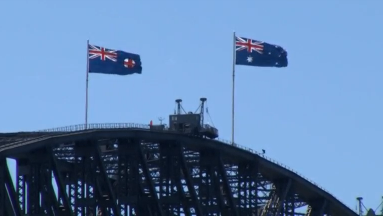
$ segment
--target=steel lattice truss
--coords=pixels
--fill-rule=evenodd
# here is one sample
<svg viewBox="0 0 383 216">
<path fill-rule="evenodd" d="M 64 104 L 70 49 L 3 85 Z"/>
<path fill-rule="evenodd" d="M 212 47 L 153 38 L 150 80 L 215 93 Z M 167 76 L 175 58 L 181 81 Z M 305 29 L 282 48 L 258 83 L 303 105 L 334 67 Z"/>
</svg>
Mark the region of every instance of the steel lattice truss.
<svg viewBox="0 0 383 216">
<path fill-rule="evenodd" d="M 326 201 L 312 202 L 309 207 L 295 191 L 290 179 L 279 179 L 272 182 L 268 181 L 261 175 L 255 162 L 222 153 L 219 149 L 205 148 L 196 148 L 190 149 L 177 140 L 173 140 L 158 142 L 148 141 L 142 138 L 120 139 L 84 139 L 80 141 L 75 140 L 55 146 L 50 145 L 35 149 L 27 154 L 14 155 L 8 156 L 17 159 L 17 173 L 16 186 L 14 188 L 4 156 L 0 161 L 0 184 L 5 186 L 0 189 L 0 215 L 85 215 L 138 215 L 142 216 L 189 215 L 261 216 L 282 215 L 325 215 Z"/>
</svg>

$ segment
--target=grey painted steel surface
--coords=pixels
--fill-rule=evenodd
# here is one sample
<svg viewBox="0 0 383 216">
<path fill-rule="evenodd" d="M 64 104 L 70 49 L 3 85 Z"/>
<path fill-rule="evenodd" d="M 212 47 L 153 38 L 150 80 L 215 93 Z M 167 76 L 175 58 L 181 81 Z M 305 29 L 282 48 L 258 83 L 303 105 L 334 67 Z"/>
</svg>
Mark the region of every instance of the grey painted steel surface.
<svg viewBox="0 0 383 216">
<path fill-rule="evenodd" d="M 51 129 L 34 132 L 30 132 L 8 133 L 0 134 L 0 155 L 15 155 L 35 149 L 46 145 L 50 145 L 93 138 L 99 139 L 102 138 L 130 138 L 145 137 L 145 138 L 159 141 L 164 140 L 176 140 L 188 145 L 189 148 L 210 148 L 219 149 L 223 153 L 252 160 L 257 161 L 260 167 L 260 171 L 266 178 L 275 179 L 282 177 L 287 177 L 292 179 L 298 193 L 308 200 L 325 199 L 331 207 L 331 211 L 342 216 L 356 216 L 356 213 L 328 192 L 311 181 L 301 176 L 296 172 L 281 164 L 251 149 L 235 144 L 233 145 L 223 141 L 207 139 L 179 134 L 167 130 L 163 131 L 154 131 L 150 130 L 148 125 L 123 123 L 114 123 L 112 124 L 89 124 L 86 130 L 84 125 L 78 125 Z"/>
</svg>

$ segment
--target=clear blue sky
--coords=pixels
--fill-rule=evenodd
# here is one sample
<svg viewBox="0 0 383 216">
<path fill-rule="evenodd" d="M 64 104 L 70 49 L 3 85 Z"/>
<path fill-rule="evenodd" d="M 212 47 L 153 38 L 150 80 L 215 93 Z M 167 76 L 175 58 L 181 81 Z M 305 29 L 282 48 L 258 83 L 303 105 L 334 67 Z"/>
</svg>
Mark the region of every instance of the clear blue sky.
<svg viewBox="0 0 383 216">
<path fill-rule="evenodd" d="M 356 196 L 363 196 L 368 207 L 376 208 L 383 193 L 381 165 L 382 151 L 383 110 L 382 39 L 383 1 L 376 0 L 364 1 L 269 1 L 265 3 L 253 1 L 163 1 L 148 0 L 144 1 L 115 1 L 108 3 L 97 1 L 0 1 L 1 56 L 0 95 L 1 100 L 0 131 L 5 132 L 42 129 L 84 123 L 86 48 L 87 38 L 93 44 L 141 54 L 144 74 L 128 76 L 91 75 L 89 87 L 89 121 L 93 123 L 122 122 L 147 123 L 160 117 L 165 117 L 174 110 L 174 99 L 183 98 L 185 109 L 194 111 L 198 107 L 200 97 L 207 97 L 210 112 L 215 126 L 219 128 L 221 138 L 230 139 L 231 125 L 231 93 L 232 31 L 236 31 L 238 35 L 281 45 L 288 51 L 290 67 L 282 69 L 238 66 L 236 84 L 236 141 L 242 145 L 258 150 L 265 149 L 268 156 L 296 170 L 325 188 L 354 209 Z"/>
</svg>

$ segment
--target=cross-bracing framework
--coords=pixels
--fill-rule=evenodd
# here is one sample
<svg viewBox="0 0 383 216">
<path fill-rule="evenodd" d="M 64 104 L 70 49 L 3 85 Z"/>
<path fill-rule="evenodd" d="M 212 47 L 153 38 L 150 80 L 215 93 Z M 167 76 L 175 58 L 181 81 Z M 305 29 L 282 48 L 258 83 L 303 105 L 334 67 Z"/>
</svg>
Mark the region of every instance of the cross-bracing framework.
<svg viewBox="0 0 383 216">
<path fill-rule="evenodd" d="M 14 151 L 10 144 L 0 149 L 0 184 L 5 186 L 0 189 L 0 215 L 8 216 L 13 215 L 95 215 L 141 215 L 145 216 L 186 215 L 264 216 L 277 215 L 304 215 L 308 216 L 325 215 L 357 215 L 350 213 L 334 212 L 326 199 L 306 200 L 297 191 L 298 186 L 292 178 L 278 178 L 270 180 L 264 177 L 265 170 L 255 161 L 240 157 L 223 151 L 219 148 L 198 145 L 198 142 L 203 142 L 203 138 L 190 138 L 195 144 L 183 140 L 184 135 L 169 135 L 157 137 L 156 133 L 145 132 L 145 137 L 133 131 L 129 137 L 110 135 L 105 132 L 96 136 L 91 134 L 85 135 L 78 134 L 64 135 L 60 142 L 54 141 L 58 139 L 49 138 L 53 134 L 30 134 L 23 138 L 18 134 L 18 142 L 12 142 L 13 147 L 28 142 L 43 141 L 27 149 Z M 17 161 L 16 177 L 16 187 L 13 187 L 11 176 L 6 164 L 5 156 L 13 158 Z M 61 137 L 60 133 L 54 133 L 55 137 Z M 117 134 L 124 134 L 123 130 Z M 8 151 L 7 155 L 1 154 Z"/>
</svg>

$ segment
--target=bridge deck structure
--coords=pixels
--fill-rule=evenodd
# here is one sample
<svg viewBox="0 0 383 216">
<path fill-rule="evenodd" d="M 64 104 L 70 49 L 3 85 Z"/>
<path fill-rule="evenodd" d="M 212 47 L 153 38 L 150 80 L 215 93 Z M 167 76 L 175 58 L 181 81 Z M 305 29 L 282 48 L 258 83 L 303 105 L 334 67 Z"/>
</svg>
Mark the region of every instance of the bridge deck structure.
<svg viewBox="0 0 383 216">
<path fill-rule="evenodd" d="M 8 216 L 69 215 L 108 215 L 121 216 L 139 215 L 147 216 L 190 215 L 207 216 L 211 215 L 238 216 L 304 215 L 309 216 L 356 216 L 357 214 L 324 189 L 285 166 L 255 151 L 237 144 L 230 144 L 226 142 L 181 134 L 164 129 L 160 131 L 151 130 L 148 125 L 120 123 L 114 124 L 100 124 L 78 125 L 33 132 L 0 133 L 0 210 L 0 215 Z M 14 186 L 6 158 L 14 159 L 16 163 L 16 181 Z"/>
</svg>

